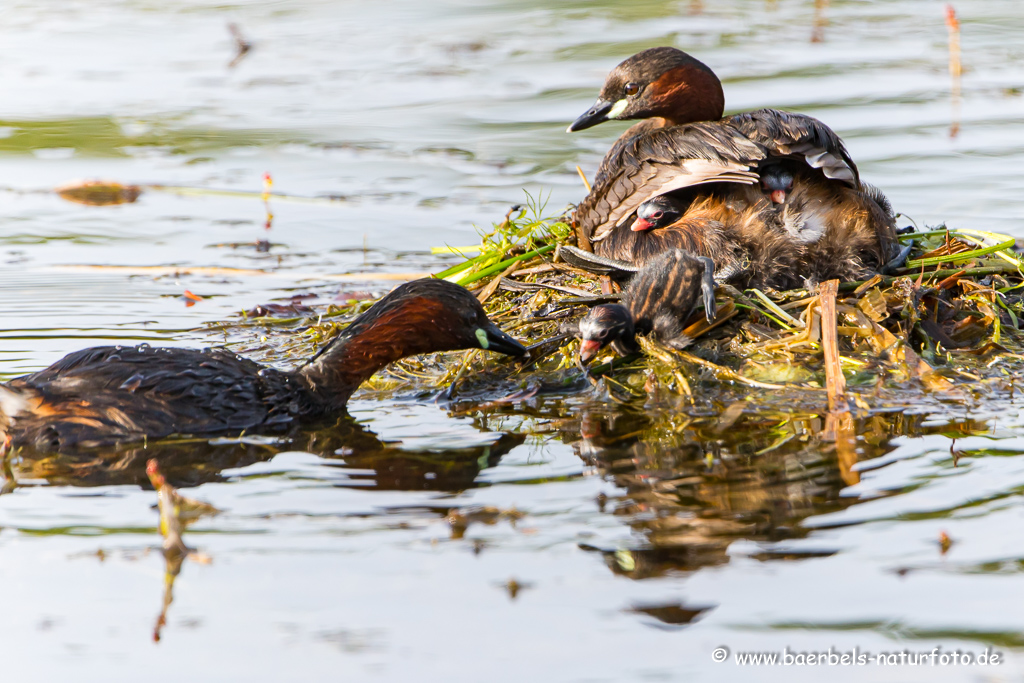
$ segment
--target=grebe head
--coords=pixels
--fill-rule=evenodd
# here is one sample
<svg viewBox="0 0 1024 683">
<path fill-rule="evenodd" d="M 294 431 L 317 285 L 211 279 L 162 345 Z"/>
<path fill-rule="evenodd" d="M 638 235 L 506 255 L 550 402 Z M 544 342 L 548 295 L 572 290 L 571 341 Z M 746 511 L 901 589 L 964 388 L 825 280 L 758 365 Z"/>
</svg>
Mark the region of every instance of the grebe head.
<svg viewBox="0 0 1024 683">
<path fill-rule="evenodd" d="M 773 166 L 760 171 L 760 182 L 761 188 L 765 195 L 769 197 L 773 204 L 781 204 L 785 203 L 788 193 L 792 191 L 794 184 L 794 177 L 792 172 L 781 166 Z"/>
<path fill-rule="evenodd" d="M 659 47 L 642 51 L 619 64 L 608 76 L 595 104 L 568 127 L 567 132 L 582 130 L 608 120 L 624 120 L 663 117 L 669 125 L 720 119 L 724 110 L 724 96 L 720 81 L 709 67 L 681 50 L 670 47 Z"/>
<path fill-rule="evenodd" d="M 396 338 L 393 343 L 416 353 L 473 348 L 479 348 L 513 356 L 523 356 L 528 352 L 520 343 L 504 332 L 490 320 L 477 297 L 459 285 L 441 279 L 425 278 L 403 284 L 393 290 L 364 314 L 376 328 L 387 329 L 390 322 L 401 323 L 392 327 L 401 330 L 415 329 L 420 340 Z"/>
<path fill-rule="evenodd" d="M 588 362 L 605 346 L 611 343 L 620 342 L 624 345 L 630 347 L 635 344 L 634 338 L 635 334 L 632 316 L 626 308 L 620 304 L 604 304 L 592 308 L 579 324 L 579 328 L 581 339 L 579 359 L 583 363 Z"/>
<path fill-rule="evenodd" d="M 444 351 L 479 348 L 515 356 L 523 356 L 528 352 L 519 342 L 503 332 L 489 319 L 477 298 L 464 288 L 448 281 L 428 278 L 406 283 L 397 287 L 357 318 L 298 371 L 313 390 L 332 406 L 343 407 L 354 390 L 378 370 L 389 363 L 408 356 Z"/>
</svg>

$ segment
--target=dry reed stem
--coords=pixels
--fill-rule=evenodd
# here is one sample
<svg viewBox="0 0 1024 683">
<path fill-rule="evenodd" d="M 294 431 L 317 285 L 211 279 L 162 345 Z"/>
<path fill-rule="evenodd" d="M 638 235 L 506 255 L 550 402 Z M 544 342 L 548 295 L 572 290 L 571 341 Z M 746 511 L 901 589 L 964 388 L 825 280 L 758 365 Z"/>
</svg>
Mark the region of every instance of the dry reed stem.
<svg viewBox="0 0 1024 683">
<path fill-rule="evenodd" d="M 952 5 L 946 5 L 946 21 L 949 37 L 949 70 L 951 78 L 951 105 L 952 109 L 950 130 L 949 134 L 951 138 L 958 136 L 960 125 L 961 83 L 962 70 L 960 36 L 960 24 Z"/>
<path fill-rule="evenodd" d="M 739 310 L 732 301 L 730 301 L 717 308 L 715 319 L 712 323 L 707 322 L 706 318 L 701 318 L 696 322 L 690 325 L 684 329 L 683 334 L 691 339 L 695 339 L 718 327 L 737 315 Z"/>
<path fill-rule="evenodd" d="M 826 381 L 826 386 L 830 411 L 836 411 L 845 407 L 845 378 L 842 373 L 838 343 L 836 303 L 836 297 L 839 284 L 838 280 L 830 280 L 821 284 L 819 291 L 819 305 L 821 313 L 821 341 L 824 353 Z"/>
<path fill-rule="evenodd" d="M 478 300 L 483 304 L 491 297 L 501 284 L 502 278 L 508 277 L 519 268 L 521 262 L 515 262 L 504 271 L 490 281 L 482 290 L 478 295 Z"/>
<path fill-rule="evenodd" d="M 709 370 L 718 378 L 723 378 L 758 388 L 767 389 L 783 389 L 792 388 L 808 390 L 812 390 L 811 388 L 794 385 L 780 385 L 761 382 L 747 378 L 734 371 L 710 362 L 683 351 L 666 347 L 645 337 L 638 337 L 638 342 L 645 353 L 652 356 L 665 363 L 672 364 L 680 361 L 694 364 Z"/>
<path fill-rule="evenodd" d="M 583 171 L 579 165 L 576 165 L 576 169 L 588 193 L 590 193 L 592 189 L 590 184 Z"/>
</svg>

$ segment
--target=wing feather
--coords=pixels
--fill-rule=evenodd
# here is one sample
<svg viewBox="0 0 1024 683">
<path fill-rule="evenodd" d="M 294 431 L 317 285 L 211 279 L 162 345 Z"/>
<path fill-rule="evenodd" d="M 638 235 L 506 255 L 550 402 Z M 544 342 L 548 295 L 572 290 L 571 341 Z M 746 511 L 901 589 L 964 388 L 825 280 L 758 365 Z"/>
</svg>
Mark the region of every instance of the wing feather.
<svg viewBox="0 0 1024 683">
<path fill-rule="evenodd" d="M 756 111 L 738 114 L 725 120 L 747 138 L 763 147 L 768 156 L 802 156 L 811 167 L 821 169 L 828 178 L 839 180 L 857 189 L 860 184 L 858 171 L 842 141 L 828 126 L 813 117 L 771 109 L 764 109 Z"/>
<path fill-rule="evenodd" d="M 705 122 L 640 132 L 624 142 L 617 143 L 608 156 L 602 164 L 603 172 L 590 193 L 577 208 L 577 219 L 592 241 L 600 241 L 634 212 L 641 203 L 655 196 L 690 186 L 721 182 L 754 183 L 758 178 L 750 169 L 766 157 L 763 148 L 728 126 L 718 122 Z"/>
<path fill-rule="evenodd" d="M 674 165 L 652 164 L 653 171 L 647 175 L 646 182 L 630 195 L 621 199 L 618 205 L 611 210 L 606 221 L 594 235 L 592 239 L 598 241 L 604 239 L 611 230 L 620 225 L 644 202 L 655 197 L 680 189 L 717 182 L 732 182 L 744 184 L 755 184 L 759 177 L 745 165 L 734 163 L 721 163 L 695 159 L 684 161 Z"/>
<path fill-rule="evenodd" d="M 583 233 L 593 242 L 602 241 L 644 202 L 654 197 L 688 187 L 725 182 L 752 184 L 759 180 L 755 170 L 772 157 L 803 159 L 812 168 L 821 169 L 826 177 L 842 182 L 855 189 L 860 187 L 858 171 L 841 140 L 829 127 L 812 117 L 770 109 L 733 115 L 718 122 L 705 122 L 653 129 L 649 125 L 635 126 L 615 144 L 601 164 L 601 170 L 590 193 L 577 207 L 576 218 Z"/>
</svg>

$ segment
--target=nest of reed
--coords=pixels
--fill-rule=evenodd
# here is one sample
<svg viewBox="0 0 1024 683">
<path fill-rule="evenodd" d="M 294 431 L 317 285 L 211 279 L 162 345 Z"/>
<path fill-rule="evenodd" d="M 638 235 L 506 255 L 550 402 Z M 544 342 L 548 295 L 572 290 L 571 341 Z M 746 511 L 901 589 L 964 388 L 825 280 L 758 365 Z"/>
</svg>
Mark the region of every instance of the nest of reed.
<svg viewBox="0 0 1024 683">
<path fill-rule="evenodd" d="M 643 353 L 620 359 L 608 348 L 584 374 L 577 362 L 576 321 L 594 304 L 616 300 L 617 294 L 602 294 L 600 277 L 559 262 L 557 247 L 575 240 L 567 215 L 544 217 L 544 205 L 530 198 L 525 206 L 514 208 L 472 247 L 438 247 L 434 253 L 447 254 L 457 262 L 434 276 L 458 282 L 478 295 L 493 321 L 532 349 L 529 361 L 520 362 L 475 350 L 404 359 L 378 374 L 361 392 L 378 395 L 398 389 L 426 394 L 443 390 L 450 396 L 511 402 L 544 391 L 577 391 L 591 383 L 615 403 L 663 400 L 691 405 L 713 394 L 717 404 L 762 390 L 779 399 L 821 403 L 826 389 L 832 399 L 837 390 L 854 409 L 956 400 L 966 392 L 1013 389 L 1014 376 L 1024 367 L 1021 321 L 1024 316 L 1024 264 L 1014 250 L 1015 239 L 1001 234 L 940 226 L 899 236 L 902 244 L 914 244 L 906 265 L 894 275 L 785 291 L 717 287 L 717 319 L 709 325 L 698 310 L 685 333 L 696 341 L 684 353 L 642 338 Z M 312 305 L 295 315 L 261 312 L 218 326 L 227 333 L 245 331 L 241 346 L 266 361 L 289 364 L 306 357 L 373 302 L 365 299 L 344 304 Z"/>
</svg>

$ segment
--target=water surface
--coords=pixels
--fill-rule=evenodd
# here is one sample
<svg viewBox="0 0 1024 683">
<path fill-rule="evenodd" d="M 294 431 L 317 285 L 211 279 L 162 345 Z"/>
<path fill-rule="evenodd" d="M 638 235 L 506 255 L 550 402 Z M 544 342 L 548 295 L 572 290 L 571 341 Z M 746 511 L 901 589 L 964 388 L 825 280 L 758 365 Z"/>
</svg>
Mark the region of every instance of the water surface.
<svg viewBox="0 0 1024 683">
<path fill-rule="evenodd" d="M 87 462 L 62 458 L 12 464 L 18 486 L 0 497 L 0 584 L 7 588 L 0 637 L 9 655 L 4 671 L 20 679 L 379 680 L 715 681 L 808 678 L 907 680 L 1017 680 L 1024 660 L 1022 517 L 1024 413 L 1012 396 L 861 415 L 848 441 L 826 442 L 821 417 L 760 395 L 732 427 L 718 422 L 725 402 L 673 409 L 623 410 L 581 389 L 474 412 L 414 390 L 389 399 L 357 394 L 350 420 L 286 444 L 154 445 Z M 584 195 L 575 165 L 591 175 L 622 123 L 567 136 L 563 128 L 592 102 L 607 70 L 638 49 L 670 43 L 693 52 L 723 77 L 729 112 L 772 105 L 821 117 L 844 137 L 866 180 L 883 188 L 907 222 L 996 230 L 1024 237 L 1024 9 L 1010 0 L 957 3 L 963 30 L 963 101 L 951 102 L 943 3 L 761 0 L 532 3 L 506 2 L 92 2 L 7 2 L 0 10 L 0 73 L 7 93 L 0 108 L 0 378 L 42 368 L 71 350 L 97 343 L 215 344 L 225 339 L 201 324 L 304 291 L 330 301 L 386 291 L 394 282 L 339 280 L 338 274 L 427 272 L 445 267 L 430 246 L 467 244 L 529 191 L 555 211 Z M 165 587 L 153 492 L 142 487 L 145 459 L 156 455 L 186 494 L 224 510 L 191 526 L 186 539 L 213 561 L 184 564 L 158 644 L 152 638 Z M 999 650 L 1007 662 L 995 667 L 804 668 L 762 667 L 755 672 L 711 660 L 719 645 L 733 651 L 866 651 Z M 266 171 L 279 191 L 315 201 L 271 201 L 272 227 L 258 198 L 147 191 L 136 204 L 99 208 L 67 203 L 48 190 L 79 178 L 259 192 Z M 227 23 L 236 22 L 255 48 L 237 62 Z M 185 289 L 204 298 L 188 307 Z"/>
</svg>

